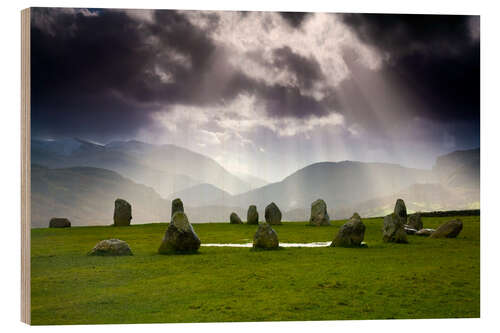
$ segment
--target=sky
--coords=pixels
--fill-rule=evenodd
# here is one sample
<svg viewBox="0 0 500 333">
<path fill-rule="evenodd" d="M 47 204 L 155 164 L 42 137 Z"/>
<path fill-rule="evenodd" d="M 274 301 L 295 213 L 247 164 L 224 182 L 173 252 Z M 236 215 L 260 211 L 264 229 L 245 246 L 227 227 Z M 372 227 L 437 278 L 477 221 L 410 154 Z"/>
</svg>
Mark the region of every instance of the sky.
<svg viewBox="0 0 500 333">
<path fill-rule="evenodd" d="M 270 181 L 278 181 L 300 168 L 316 162 L 349 160 L 395 163 L 410 167 L 431 168 L 437 156 L 456 150 L 475 148 L 480 146 L 480 20 L 478 16 L 432 15 L 241 12 L 43 8 L 34 8 L 32 12 L 31 41 L 31 76 L 32 137 L 43 139 L 75 137 L 101 143 L 117 140 L 137 140 L 157 144 L 173 144 L 210 156 L 231 172 L 249 174 Z"/>
</svg>

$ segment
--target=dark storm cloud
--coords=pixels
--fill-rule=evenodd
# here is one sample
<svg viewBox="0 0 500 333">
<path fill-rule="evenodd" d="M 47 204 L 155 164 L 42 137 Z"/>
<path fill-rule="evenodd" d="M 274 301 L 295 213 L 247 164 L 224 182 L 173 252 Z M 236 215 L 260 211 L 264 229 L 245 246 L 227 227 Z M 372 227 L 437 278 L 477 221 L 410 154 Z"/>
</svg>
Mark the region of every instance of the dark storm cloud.
<svg viewBox="0 0 500 333">
<path fill-rule="evenodd" d="M 284 47 L 273 50 L 274 59 L 273 63 L 276 68 L 281 69 L 285 69 L 293 73 L 297 79 L 299 87 L 307 89 L 312 89 L 314 82 L 324 79 L 320 64 L 312 57 L 307 58 L 292 51 L 291 47 L 285 46 Z"/>
<path fill-rule="evenodd" d="M 309 13 L 303 12 L 280 12 L 280 14 L 286 21 L 289 25 L 295 28 L 298 28 L 306 18 Z"/>
<path fill-rule="evenodd" d="M 194 12 L 195 20 L 187 12 L 161 11 L 138 11 L 133 14 L 119 10 L 79 10 L 37 8 L 32 11 L 32 131 L 34 136 L 83 136 L 105 141 L 115 137 L 134 137 L 138 130 L 151 128 L 152 113 L 160 111 L 168 112 L 176 104 L 200 107 L 222 107 L 242 95 L 251 95 L 271 118 L 289 117 L 306 119 L 312 115 L 324 116 L 333 111 L 343 113 L 347 125 L 356 124 L 377 135 L 419 117 L 441 122 L 479 123 L 479 18 L 458 16 L 384 15 L 342 14 L 341 19 L 358 36 L 360 41 L 373 47 L 383 60 L 381 68 L 371 69 L 357 61 L 356 51 L 345 50 L 344 57 L 331 53 L 335 68 L 348 67 L 348 73 L 334 81 L 336 72 L 328 71 L 330 59 L 325 60 L 317 50 L 299 52 L 297 41 L 273 45 L 258 43 L 256 48 L 238 50 L 239 44 L 229 46 L 212 36 L 223 23 L 222 13 Z M 266 19 L 270 30 L 284 24 L 277 14 L 245 18 L 256 21 L 256 38 L 267 34 L 262 25 Z M 281 13 L 288 25 L 300 28 L 305 19 L 315 20 L 314 14 L 294 13 Z M 255 75 L 247 67 L 255 63 L 264 74 Z M 471 135 L 478 137 L 478 126 L 471 126 Z M 296 31 L 286 28 L 289 33 L 306 33 Z M 460 135 L 467 131 L 460 126 Z"/>
<path fill-rule="evenodd" d="M 79 135 L 105 138 L 117 135 L 133 135 L 136 131 L 149 125 L 151 121 L 150 113 L 160 110 L 168 110 L 169 105 L 178 104 L 201 106 L 216 105 L 222 100 L 229 101 L 242 93 L 256 94 L 268 108 L 269 114 L 273 116 L 294 116 L 301 117 L 311 114 L 325 114 L 325 105 L 302 93 L 301 88 L 311 88 L 312 84 L 322 76 L 320 66 L 314 59 L 302 57 L 286 47 L 274 50 L 275 63 L 266 64 L 281 70 L 287 70 L 295 76 L 299 86 L 267 83 L 250 77 L 229 65 L 229 55 L 223 47 L 218 47 L 208 35 L 219 25 L 219 16 L 214 13 L 200 13 L 207 24 L 203 29 L 192 24 L 183 13 L 163 10 L 153 11 L 152 20 L 142 20 L 118 10 L 101 10 L 97 11 L 37 8 L 33 10 L 32 39 L 32 108 L 33 134 L 42 136 Z"/>
<path fill-rule="evenodd" d="M 304 118 L 313 115 L 319 116 L 326 115 L 329 111 L 325 104 L 316 100 L 312 97 L 306 95 L 302 95 L 298 87 L 278 85 L 267 88 L 263 93 L 265 97 L 267 113 L 275 117 L 292 116 L 299 118 Z"/>
<path fill-rule="evenodd" d="M 303 94 L 298 86 L 278 84 L 268 85 L 250 78 L 240 72 L 235 72 L 228 83 L 223 90 L 222 95 L 225 99 L 229 96 L 234 96 L 240 93 L 246 93 L 258 96 L 260 100 L 264 103 L 267 114 L 271 117 L 283 117 L 306 118 L 312 115 L 318 116 L 325 115 L 331 111 L 334 107 L 339 107 L 334 91 L 326 98 L 319 101 L 310 96 Z"/>
<path fill-rule="evenodd" d="M 93 16 L 70 12 L 60 9 L 34 9 L 33 18 L 32 33 L 32 114 L 35 134 L 37 130 L 65 135 L 74 131 L 79 131 L 85 134 L 100 134 L 113 132 L 134 131 L 149 122 L 148 112 L 157 110 L 162 102 L 200 101 L 201 97 L 196 95 L 201 76 L 209 66 L 210 57 L 214 52 L 215 46 L 201 31 L 190 24 L 183 16 L 171 11 L 155 12 L 156 23 L 138 22 L 122 11 L 104 10 Z M 156 66 L 173 76 L 177 82 L 164 82 L 155 74 Z M 164 50 L 173 52 L 188 60 L 188 65 L 176 63 L 172 58 L 164 55 Z"/>
<path fill-rule="evenodd" d="M 235 73 L 231 81 L 228 85 L 227 91 L 229 95 L 234 95 L 236 91 L 244 91 L 252 94 L 256 94 L 265 104 L 267 113 L 273 117 L 285 117 L 306 118 L 312 115 L 319 116 L 325 115 L 335 109 L 337 110 L 340 106 L 335 90 L 329 90 L 326 98 L 317 100 L 304 92 L 307 91 L 312 91 L 315 83 L 322 83 L 325 79 L 324 75 L 318 62 L 313 56 L 305 57 L 295 52 L 288 46 L 272 49 L 272 56 L 271 60 L 265 60 L 260 52 L 252 52 L 245 55 L 271 72 L 279 73 L 284 72 L 288 73 L 290 79 L 288 83 L 265 84 L 240 73 Z"/>
<path fill-rule="evenodd" d="M 131 26 L 130 19 L 122 12 L 102 12 L 97 16 L 86 16 L 81 13 L 69 13 L 61 9 L 34 9 L 31 33 L 32 101 L 32 119 L 34 136 L 40 131 L 43 135 L 66 135 L 76 132 L 99 133 L 99 131 L 113 129 L 132 130 L 132 121 L 143 125 L 145 119 L 136 113 L 142 108 L 124 100 L 140 94 L 141 89 L 131 91 L 132 81 L 140 81 L 138 73 L 146 71 L 144 67 L 153 55 L 146 50 L 135 47 L 140 44 L 141 35 L 138 30 Z"/>
<path fill-rule="evenodd" d="M 344 22 L 353 29 L 361 41 L 378 49 L 385 58 L 380 75 L 392 80 L 400 82 L 418 98 L 424 105 L 419 111 L 417 115 L 440 121 L 460 121 L 479 120 L 479 107 L 480 79 L 479 75 L 480 57 L 478 33 L 479 29 L 479 17 L 451 15 L 399 15 L 377 14 L 344 14 L 340 16 Z"/>
</svg>

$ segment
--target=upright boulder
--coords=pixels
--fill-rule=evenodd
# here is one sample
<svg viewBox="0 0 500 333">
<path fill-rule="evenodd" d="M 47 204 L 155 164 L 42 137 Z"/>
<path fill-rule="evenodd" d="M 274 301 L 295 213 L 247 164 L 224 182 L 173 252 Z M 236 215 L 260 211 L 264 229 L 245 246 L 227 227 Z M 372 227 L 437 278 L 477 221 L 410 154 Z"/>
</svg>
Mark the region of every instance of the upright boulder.
<svg viewBox="0 0 500 333">
<path fill-rule="evenodd" d="M 356 218 L 357 219 L 361 219 L 360 215 L 356 212 L 354 213 L 353 214 L 351 218 L 351 219 Z"/>
<path fill-rule="evenodd" d="M 234 212 L 233 211 L 230 215 L 230 224 L 241 224 L 243 223 L 238 215 Z"/>
<path fill-rule="evenodd" d="M 185 212 L 184 211 L 183 203 L 180 198 L 177 198 L 173 200 L 171 204 L 171 216 L 172 218 L 174 214 L 179 211 L 181 212 Z"/>
<path fill-rule="evenodd" d="M 407 235 L 404 226 L 404 219 L 398 215 L 394 213 L 388 215 L 384 217 L 383 232 L 383 241 L 386 242 L 404 243 L 408 243 L 407 239 Z"/>
<path fill-rule="evenodd" d="M 247 224 L 257 225 L 259 222 L 259 215 L 257 209 L 255 205 L 250 205 L 248 209 L 247 216 Z"/>
<path fill-rule="evenodd" d="M 407 217 L 407 210 L 404 202 L 403 199 L 397 199 L 394 210 L 394 214 L 395 214 L 402 219 L 404 225 L 405 223 L 406 225 Z"/>
<path fill-rule="evenodd" d="M 268 223 L 264 223 L 259 226 L 254 236 L 253 243 L 253 248 L 260 249 L 279 249 L 279 242 L 277 234 Z"/>
<path fill-rule="evenodd" d="M 64 228 L 71 227 L 71 222 L 66 218 L 51 218 L 51 219 L 49 222 L 49 228 Z"/>
<path fill-rule="evenodd" d="M 128 256 L 133 254 L 128 244 L 124 241 L 117 239 L 111 239 L 107 240 L 103 240 L 96 244 L 94 248 L 87 255 L 94 256 Z"/>
<path fill-rule="evenodd" d="M 337 235 L 330 245 L 333 247 L 360 247 L 364 239 L 365 227 L 360 218 L 359 214 L 354 213 L 350 220 L 343 225 L 340 229 Z"/>
<path fill-rule="evenodd" d="M 417 230 L 417 231 L 423 228 L 423 224 L 422 219 L 420 213 L 416 213 L 408 216 L 407 225 L 410 228 Z"/>
<path fill-rule="evenodd" d="M 172 221 L 170 222 L 158 251 L 160 254 L 183 253 L 191 253 L 195 252 L 199 249 L 201 242 L 193 228 L 184 212 L 178 211 L 172 216 Z"/>
<path fill-rule="evenodd" d="M 463 224 L 461 220 L 460 219 L 456 219 L 447 222 L 438 227 L 430 236 L 430 238 L 456 238 L 463 228 Z"/>
<path fill-rule="evenodd" d="M 310 225 L 317 226 L 327 226 L 331 225 L 329 216 L 327 212 L 327 206 L 324 200 L 320 199 L 318 199 L 311 204 L 311 214 L 309 222 Z"/>
<path fill-rule="evenodd" d="M 131 206 L 126 200 L 122 199 L 116 199 L 115 201 L 114 216 L 113 214 L 114 224 L 116 226 L 129 226 L 132 218 L 131 210 L 132 212 Z"/>
<path fill-rule="evenodd" d="M 265 218 L 267 223 L 271 225 L 279 225 L 283 224 L 281 222 L 282 214 L 280 210 L 277 205 L 273 202 L 272 203 L 268 205 L 265 209 Z"/>
</svg>

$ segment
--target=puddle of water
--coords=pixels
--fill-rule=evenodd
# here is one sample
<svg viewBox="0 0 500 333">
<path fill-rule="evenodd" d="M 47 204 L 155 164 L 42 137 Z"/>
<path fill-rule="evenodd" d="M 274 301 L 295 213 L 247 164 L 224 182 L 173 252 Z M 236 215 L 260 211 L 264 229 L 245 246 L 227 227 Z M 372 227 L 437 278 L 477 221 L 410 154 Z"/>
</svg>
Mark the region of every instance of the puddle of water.
<svg viewBox="0 0 500 333">
<path fill-rule="evenodd" d="M 252 243 L 236 244 L 230 244 L 214 243 L 210 244 L 210 243 L 208 244 L 201 244 L 201 246 L 210 247 L 252 247 L 253 245 Z"/>
<path fill-rule="evenodd" d="M 332 243 L 330 242 L 314 242 L 310 243 L 279 243 L 280 247 L 324 247 L 328 246 Z M 210 244 L 201 244 L 201 246 L 210 247 L 238 247 L 249 248 L 253 246 L 253 244 L 251 243 L 245 243 L 241 244 L 233 243 L 214 243 Z"/>
</svg>

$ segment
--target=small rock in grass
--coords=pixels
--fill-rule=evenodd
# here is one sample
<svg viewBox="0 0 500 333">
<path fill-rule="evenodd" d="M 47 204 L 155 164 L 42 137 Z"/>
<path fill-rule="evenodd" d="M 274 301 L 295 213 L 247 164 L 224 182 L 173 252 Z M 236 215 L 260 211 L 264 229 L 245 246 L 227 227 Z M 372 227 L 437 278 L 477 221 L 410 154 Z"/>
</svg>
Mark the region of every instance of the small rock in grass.
<svg viewBox="0 0 500 333">
<path fill-rule="evenodd" d="M 430 238 L 456 238 L 461 231 L 463 227 L 463 223 L 460 219 L 456 219 L 447 222 L 438 227 L 430 236 Z"/>
<path fill-rule="evenodd" d="M 66 218 L 51 218 L 51 219 L 49 222 L 49 228 L 64 228 L 71 227 L 71 222 Z"/>
<path fill-rule="evenodd" d="M 354 213 L 350 220 L 343 225 L 340 229 L 337 235 L 330 245 L 333 247 L 356 247 L 360 246 L 363 242 L 365 230 L 365 226 L 361 220 L 359 214 Z"/>
<path fill-rule="evenodd" d="M 133 254 L 128 244 L 124 241 L 117 239 L 111 239 L 107 240 L 103 240 L 96 244 L 94 248 L 87 254 L 93 256 L 129 256 Z"/>
<path fill-rule="evenodd" d="M 279 242 L 277 234 L 268 223 L 264 223 L 259 226 L 254 236 L 253 243 L 253 248 L 260 249 L 279 249 Z"/>
<path fill-rule="evenodd" d="M 196 234 L 185 213 L 178 210 L 172 217 L 172 220 L 167 229 L 161 244 L 158 250 L 159 254 L 184 253 L 192 253 L 197 251 L 202 243 Z"/>
<path fill-rule="evenodd" d="M 230 215 L 230 224 L 241 224 L 243 223 L 238 215 L 234 212 L 233 211 Z"/>
</svg>

